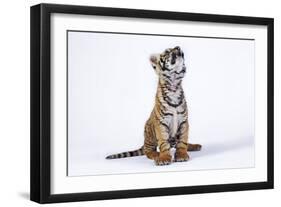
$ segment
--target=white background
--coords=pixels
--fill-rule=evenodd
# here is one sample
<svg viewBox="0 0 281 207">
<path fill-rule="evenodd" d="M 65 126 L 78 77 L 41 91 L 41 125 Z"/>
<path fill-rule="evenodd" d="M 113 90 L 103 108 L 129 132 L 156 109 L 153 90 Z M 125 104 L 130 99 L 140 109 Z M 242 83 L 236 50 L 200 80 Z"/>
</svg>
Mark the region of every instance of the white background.
<svg viewBox="0 0 281 207">
<path fill-rule="evenodd" d="M 109 174 L 174 171 L 254 167 L 254 83 L 255 41 L 249 40 L 178 37 L 138 35 L 92 33 L 86 32 L 68 32 L 68 39 L 68 82 L 68 147 L 68 172 L 70 176 Z M 185 53 L 185 60 L 187 71 L 183 84 L 189 110 L 190 134 L 190 142 L 203 144 L 202 152 L 191 153 L 191 162 L 179 163 L 174 163 L 168 166 L 158 167 L 144 156 L 126 159 L 104 160 L 107 155 L 124 151 L 138 149 L 143 143 L 143 138 L 144 125 L 150 114 L 153 107 L 158 79 L 149 62 L 149 55 L 179 45 Z"/>
<path fill-rule="evenodd" d="M 23 1 L 13 1 L 2 3 L 1 22 L 1 74 L 0 89 L 2 97 L 0 110 L 1 118 L 1 148 L 0 152 L 1 172 L 1 200 L 0 202 L 2 206 L 34 206 L 38 204 L 28 201 L 29 183 L 29 6 L 43 1 L 29 1 L 28 3 Z M 213 13 L 240 15 L 262 16 L 275 17 L 275 37 L 276 53 L 275 57 L 281 56 L 280 45 L 280 39 L 276 39 L 281 35 L 280 24 L 281 16 L 278 1 L 245 1 L 241 0 L 231 1 L 214 0 L 212 1 L 204 1 L 200 0 L 187 2 L 185 1 L 161 1 L 160 3 L 156 1 L 105 1 L 47 1 L 54 2 L 78 4 L 138 8 L 168 10 L 192 12 Z M 104 201 L 64 204 L 56 204 L 53 206 L 90 206 L 94 205 L 101 206 L 139 206 L 155 204 L 159 205 L 168 206 L 183 203 L 188 203 L 188 205 L 204 206 L 209 205 L 224 206 L 251 205 L 267 205 L 270 203 L 280 203 L 280 177 L 277 176 L 280 174 L 280 151 L 276 151 L 275 155 L 276 165 L 276 189 L 272 190 L 228 193 L 222 193 L 199 195 L 188 195 L 169 197 L 145 198 L 132 199 L 109 201 Z M 280 108 L 281 100 L 279 95 L 281 87 L 280 73 L 277 69 L 275 74 L 276 114 L 276 118 L 275 147 L 281 144 L 278 138 L 281 134 L 277 124 L 280 123 Z M 280 61 L 276 58 L 275 62 L 275 68 L 280 68 Z"/>
</svg>

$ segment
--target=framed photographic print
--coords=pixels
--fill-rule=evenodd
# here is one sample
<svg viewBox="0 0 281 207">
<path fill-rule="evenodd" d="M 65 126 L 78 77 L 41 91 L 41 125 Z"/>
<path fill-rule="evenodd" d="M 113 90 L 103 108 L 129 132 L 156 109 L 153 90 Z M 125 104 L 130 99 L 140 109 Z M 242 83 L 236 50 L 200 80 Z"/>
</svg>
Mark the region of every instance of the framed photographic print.
<svg viewBox="0 0 281 207">
<path fill-rule="evenodd" d="M 42 203 L 94 200 L 216 192 L 273 188 L 273 19 L 269 18 L 233 16 L 130 9 L 44 4 L 31 6 L 31 200 Z"/>
</svg>

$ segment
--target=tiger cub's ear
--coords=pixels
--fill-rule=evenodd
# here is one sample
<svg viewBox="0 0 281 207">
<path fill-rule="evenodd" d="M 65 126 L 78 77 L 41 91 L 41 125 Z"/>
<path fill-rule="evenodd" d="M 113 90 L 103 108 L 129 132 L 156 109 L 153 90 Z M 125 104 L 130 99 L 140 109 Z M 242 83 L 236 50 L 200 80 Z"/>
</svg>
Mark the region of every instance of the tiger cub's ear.
<svg viewBox="0 0 281 207">
<path fill-rule="evenodd" d="M 155 69 L 156 70 L 158 62 L 158 55 L 154 54 L 150 56 L 150 62 L 154 70 Z"/>
</svg>

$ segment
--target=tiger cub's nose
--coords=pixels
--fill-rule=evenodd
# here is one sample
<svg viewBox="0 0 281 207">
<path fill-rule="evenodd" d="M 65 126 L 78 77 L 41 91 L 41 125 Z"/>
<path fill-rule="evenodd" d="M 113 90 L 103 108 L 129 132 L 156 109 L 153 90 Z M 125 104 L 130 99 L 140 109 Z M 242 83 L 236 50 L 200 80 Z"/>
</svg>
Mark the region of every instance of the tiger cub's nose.
<svg viewBox="0 0 281 207">
<path fill-rule="evenodd" d="M 181 52 L 181 48 L 178 46 L 177 46 L 173 49 L 176 50 L 176 54 L 179 56 L 183 56 L 182 57 L 184 56 L 182 50 Z"/>
</svg>

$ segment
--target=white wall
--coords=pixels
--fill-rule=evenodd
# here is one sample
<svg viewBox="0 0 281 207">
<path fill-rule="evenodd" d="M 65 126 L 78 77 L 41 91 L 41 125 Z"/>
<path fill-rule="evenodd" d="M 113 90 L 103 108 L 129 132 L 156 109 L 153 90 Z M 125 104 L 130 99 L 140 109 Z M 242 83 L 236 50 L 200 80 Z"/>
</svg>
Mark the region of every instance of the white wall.
<svg viewBox="0 0 281 207">
<path fill-rule="evenodd" d="M 281 53 L 280 49 L 281 21 L 280 5 L 278 5 L 278 0 L 257 1 L 235 0 L 228 1 L 222 0 L 203 1 L 203 0 L 182 1 L 178 0 L 170 1 L 151 1 L 113 0 L 101 1 L 103 0 L 57 1 L 24 1 L 13 1 L 3 1 L 1 5 L 1 28 L 0 49 L 1 53 L 0 70 L 0 93 L 2 98 L 0 104 L 0 135 L 1 139 L 0 150 L 0 161 L 1 165 L 0 178 L 0 192 L 1 198 L 0 202 L 1 206 L 35 206 L 36 204 L 28 200 L 29 194 L 29 7 L 39 2 L 77 4 L 103 6 L 166 10 L 207 13 L 214 13 L 236 15 L 275 17 L 275 57 L 279 57 Z M 261 205 L 274 204 L 280 202 L 280 171 L 280 151 L 275 150 L 276 167 L 275 190 L 256 191 L 208 194 L 202 195 L 188 195 L 167 197 L 144 198 L 107 201 L 89 202 L 65 204 L 56 204 L 53 206 L 90 206 L 94 205 L 101 206 L 133 206 L 158 205 L 169 206 L 175 204 L 203 206 L 210 205 L 222 206 L 253 205 L 257 204 Z M 276 104 L 275 113 L 275 148 L 281 144 L 278 138 L 281 135 L 278 126 L 281 117 L 279 105 L 281 104 L 281 97 L 279 96 L 281 88 L 281 73 L 276 69 L 280 67 L 281 60 L 276 58 L 275 63 L 275 106 Z"/>
</svg>

